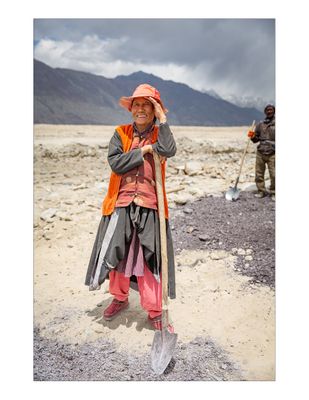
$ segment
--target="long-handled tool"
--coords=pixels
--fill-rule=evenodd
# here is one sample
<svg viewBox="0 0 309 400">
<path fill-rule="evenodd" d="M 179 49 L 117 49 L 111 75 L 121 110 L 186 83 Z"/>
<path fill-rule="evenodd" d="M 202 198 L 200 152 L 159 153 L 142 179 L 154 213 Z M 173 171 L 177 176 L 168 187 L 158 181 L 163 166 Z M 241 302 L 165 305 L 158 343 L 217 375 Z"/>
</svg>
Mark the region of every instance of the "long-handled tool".
<svg viewBox="0 0 309 400">
<path fill-rule="evenodd" d="M 230 187 L 228 191 L 226 192 L 225 196 L 226 200 L 232 201 L 236 201 L 239 197 L 240 189 L 237 189 L 237 185 L 239 181 L 240 176 L 244 160 L 246 154 L 249 146 L 250 140 L 250 138 L 248 138 L 246 146 L 243 153 L 240 165 L 239 171 L 234 187 Z M 250 131 L 254 129 L 255 121 L 253 121 Z"/>
<path fill-rule="evenodd" d="M 166 228 L 162 180 L 160 161 L 158 154 L 154 152 L 153 155 L 155 164 L 156 186 L 158 204 L 160 231 L 161 254 L 162 292 L 162 330 L 156 330 L 152 344 L 151 355 L 151 362 L 153 371 L 158 375 L 164 372 L 171 360 L 177 341 L 177 334 L 171 333 L 168 329 L 169 322 L 168 313 L 168 270 L 167 247 Z"/>
</svg>

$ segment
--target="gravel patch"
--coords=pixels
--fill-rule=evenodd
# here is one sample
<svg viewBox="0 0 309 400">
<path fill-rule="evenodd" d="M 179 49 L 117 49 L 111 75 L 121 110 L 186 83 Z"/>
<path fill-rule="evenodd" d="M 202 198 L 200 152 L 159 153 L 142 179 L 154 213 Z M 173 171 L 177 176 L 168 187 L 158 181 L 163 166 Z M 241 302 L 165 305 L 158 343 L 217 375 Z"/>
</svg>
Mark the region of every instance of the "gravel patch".
<svg viewBox="0 0 309 400">
<path fill-rule="evenodd" d="M 228 201 L 223 197 L 203 197 L 192 203 L 188 203 L 184 206 L 178 206 L 170 210 L 170 222 L 174 243 L 174 250 L 177 255 L 184 249 L 226 250 L 233 253 L 237 258 L 235 268 L 239 273 L 251 277 L 251 284 L 264 284 L 274 288 L 275 284 L 275 202 L 269 197 L 257 200 L 252 192 L 241 192 L 239 199 L 233 202 Z"/>
<path fill-rule="evenodd" d="M 163 375 L 158 376 L 151 371 L 150 346 L 149 352 L 142 356 L 137 356 L 129 353 L 119 352 L 113 343 L 102 339 L 90 344 L 77 345 L 60 343 L 56 340 L 51 340 L 40 336 L 40 332 L 37 327 L 34 332 L 34 381 L 41 381 L 147 381 L 220 381 L 243 380 L 240 369 L 229 359 L 227 354 L 210 340 L 199 337 L 187 344 L 178 341 L 174 356 Z"/>
</svg>

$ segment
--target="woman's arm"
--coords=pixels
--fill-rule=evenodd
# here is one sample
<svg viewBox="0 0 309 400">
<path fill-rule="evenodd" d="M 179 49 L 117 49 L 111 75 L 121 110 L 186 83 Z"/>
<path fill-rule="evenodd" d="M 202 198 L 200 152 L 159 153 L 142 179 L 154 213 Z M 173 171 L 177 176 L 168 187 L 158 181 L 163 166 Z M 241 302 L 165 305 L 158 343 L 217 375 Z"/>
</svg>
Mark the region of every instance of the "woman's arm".
<svg viewBox="0 0 309 400">
<path fill-rule="evenodd" d="M 108 161 L 112 171 L 119 175 L 124 174 L 132 169 L 137 167 L 144 162 L 143 153 L 140 148 L 134 149 L 127 152 L 123 152 L 122 142 L 119 134 L 116 130 L 109 143 L 108 156 Z"/>
<path fill-rule="evenodd" d="M 175 155 L 177 150 L 175 141 L 173 135 L 167 122 L 164 123 L 159 125 L 159 129 L 158 140 L 152 146 L 154 151 L 160 155 L 168 158 L 173 156 Z"/>
</svg>

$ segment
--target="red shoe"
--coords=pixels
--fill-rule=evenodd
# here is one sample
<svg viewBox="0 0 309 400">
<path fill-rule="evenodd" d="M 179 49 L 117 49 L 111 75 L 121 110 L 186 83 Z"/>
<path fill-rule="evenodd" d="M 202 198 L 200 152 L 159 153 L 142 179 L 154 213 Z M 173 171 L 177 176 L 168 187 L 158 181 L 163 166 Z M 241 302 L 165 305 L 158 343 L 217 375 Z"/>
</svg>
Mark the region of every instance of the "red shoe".
<svg viewBox="0 0 309 400">
<path fill-rule="evenodd" d="M 156 317 L 152 318 L 148 315 L 148 320 L 152 326 L 155 330 L 162 330 L 162 316 L 160 315 Z M 167 328 L 170 333 L 174 333 L 174 329 L 172 325 L 169 324 Z"/>
<path fill-rule="evenodd" d="M 104 310 L 103 316 L 105 320 L 109 321 L 111 320 L 118 314 L 123 310 L 127 308 L 129 305 L 128 299 L 127 299 L 124 301 L 120 301 L 114 298 L 110 305 Z"/>
</svg>

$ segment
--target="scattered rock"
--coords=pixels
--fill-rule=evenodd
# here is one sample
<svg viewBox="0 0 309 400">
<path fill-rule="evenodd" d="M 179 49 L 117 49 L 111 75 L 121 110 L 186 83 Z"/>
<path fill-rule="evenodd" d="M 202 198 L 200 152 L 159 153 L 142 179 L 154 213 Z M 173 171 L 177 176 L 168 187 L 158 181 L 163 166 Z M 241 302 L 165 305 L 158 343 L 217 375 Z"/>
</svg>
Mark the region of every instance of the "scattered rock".
<svg viewBox="0 0 309 400">
<path fill-rule="evenodd" d="M 213 260 L 218 260 L 226 258 L 228 255 L 228 253 L 227 252 L 222 250 L 223 251 L 218 250 L 220 251 L 215 251 L 210 253 L 210 258 Z"/>
<path fill-rule="evenodd" d="M 50 208 L 46 210 L 41 213 L 40 216 L 41 219 L 47 221 L 47 220 L 50 221 L 50 219 L 56 215 L 57 209 L 55 208 Z"/>
<path fill-rule="evenodd" d="M 185 167 L 184 170 L 187 175 L 192 176 L 204 171 L 204 166 L 202 162 L 196 161 L 189 161 L 185 163 Z"/>
<path fill-rule="evenodd" d="M 199 235 L 198 238 L 202 241 L 206 241 L 204 242 L 209 241 L 212 239 L 208 236 L 208 235 L 204 234 L 205 235 Z"/>
<path fill-rule="evenodd" d="M 205 191 L 201 188 L 197 186 L 192 186 L 190 185 L 188 189 L 188 192 L 192 195 L 196 197 L 194 198 L 199 198 L 205 195 Z"/>
<path fill-rule="evenodd" d="M 70 215 L 65 213 L 61 211 L 58 211 L 56 215 L 58 216 L 60 220 L 67 221 L 71 221 L 73 220 L 71 216 Z"/>
<path fill-rule="evenodd" d="M 80 184 L 80 185 L 73 188 L 74 191 L 88 188 L 88 186 L 84 183 L 82 184 Z"/>
<path fill-rule="evenodd" d="M 50 233 L 46 232 L 44 232 L 42 236 L 44 237 L 44 239 L 48 240 L 52 240 L 51 239 Z"/>
<path fill-rule="evenodd" d="M 185 195 L 176 195 L 174 199 L 174 202 L 177 204 L 181 205 L 185 205 L 189 200 L 187 196 Z"/>
<path fill-rule="evenodd" d="M 246 255 L 246 251 L 244 249 L 240 248 L 237 250 L 237 254 L 240 255 L 246 256 L 244 255 Z"/>
<path fill-rule="evenodd" d="M 185 169 L 185 165 L 178 165 L 174 167 L 178 172 L 179 174 L 179 171 L 183 171 L 183 173 Z"/>
</svg>

